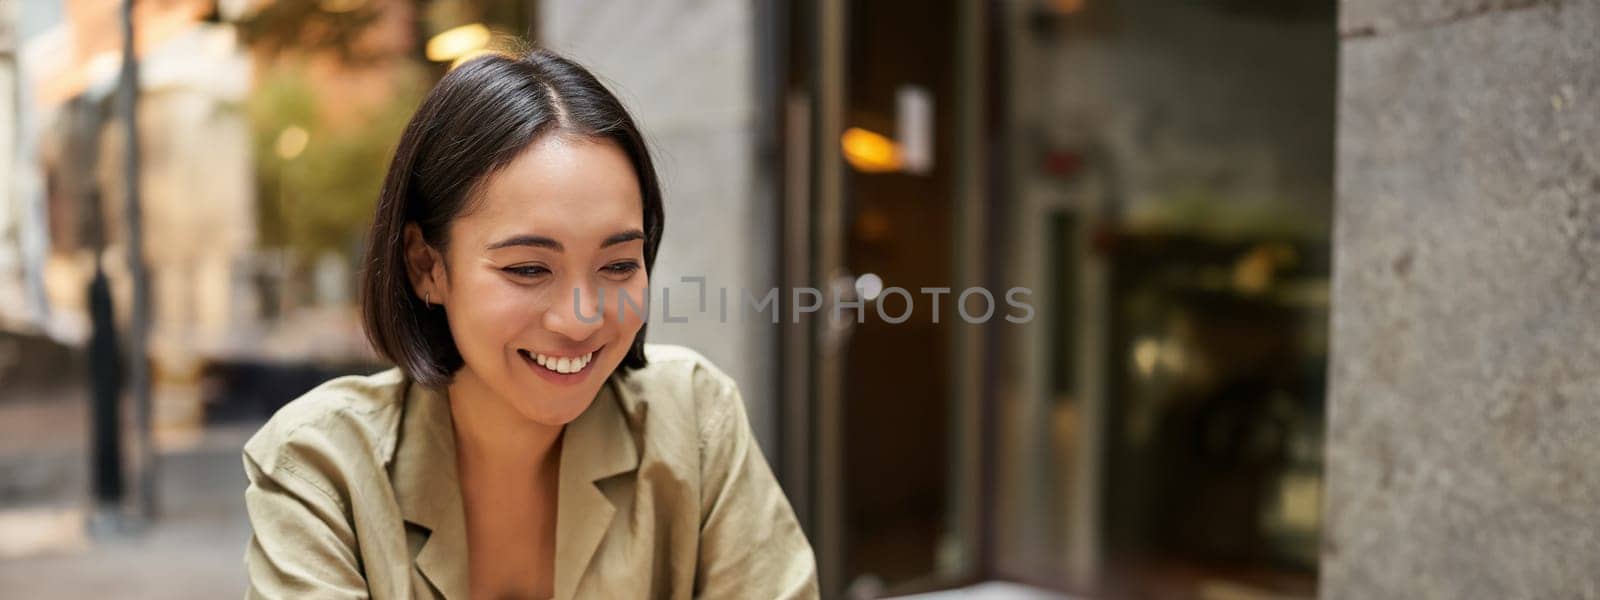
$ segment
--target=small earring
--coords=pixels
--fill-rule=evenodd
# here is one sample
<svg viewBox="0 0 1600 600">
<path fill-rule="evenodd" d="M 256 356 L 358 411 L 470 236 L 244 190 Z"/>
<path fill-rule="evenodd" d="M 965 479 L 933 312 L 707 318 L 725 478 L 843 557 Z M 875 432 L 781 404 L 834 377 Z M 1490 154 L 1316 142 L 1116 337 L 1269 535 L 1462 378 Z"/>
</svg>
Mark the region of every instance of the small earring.
<svg viewBox="0 0 1600 600">
<path fill-rule="evenodd" d="M 433 304 L 431 301 L 431 292 L 425 292 L 425 305 L 431 308 Z"/>
</svg>

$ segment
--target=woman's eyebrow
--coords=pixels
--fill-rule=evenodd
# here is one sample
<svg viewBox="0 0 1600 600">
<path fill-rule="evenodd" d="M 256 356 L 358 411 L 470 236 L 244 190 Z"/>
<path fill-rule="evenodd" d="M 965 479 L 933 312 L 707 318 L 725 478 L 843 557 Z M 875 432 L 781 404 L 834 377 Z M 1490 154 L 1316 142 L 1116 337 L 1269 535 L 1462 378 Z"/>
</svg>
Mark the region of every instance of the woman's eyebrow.
<svg viewBox="0 0 1600 600">
<path fill-rule="evenodd" d="M 528 234 L 519 234 L 488 245 L 486 249 L 491 250 L 514 246 L 523 246 L 547 248 L 559 252 L 564 252 L 564 244 L 550 237 Z M 634 240 L 641 240 L 645 238 L 644 231 L 637 229 L 633 229 L 610 235 L 601 243 L 600 247 L 604 248 Z"/>
<path fill-rule="evenodd" d="M 602 243 L 600 247 L 603 248 L 635 240 L 641 240 L 645 239 L 645 235 L 643 231 L 638 229 L 633 229 L 608 236 Z"/>
<path fill-rule="evenodd" d="M 518 246 L 543 247 L 559 252 L 564 251 L 564 246 L 557 240 L 544 236 L 525 234 L 520 234 L 488 245 L 486 250 L 494 250 L 507 247 Z"/>
</svg>

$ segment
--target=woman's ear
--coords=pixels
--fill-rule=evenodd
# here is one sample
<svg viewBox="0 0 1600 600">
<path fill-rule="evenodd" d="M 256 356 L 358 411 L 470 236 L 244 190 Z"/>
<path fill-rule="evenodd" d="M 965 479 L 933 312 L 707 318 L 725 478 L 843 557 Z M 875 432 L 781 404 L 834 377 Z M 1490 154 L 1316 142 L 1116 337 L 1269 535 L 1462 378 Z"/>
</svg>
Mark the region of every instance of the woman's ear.
<svg viewBox="0 0 1600 600">
<path fill-rule="evenodd" d="M 425 240 L 418 225 L 414 222 L 405 224 L 404 230 L 405 260 L 408 275 L 413 291 L 419 299 L 423 299 L 430 307 L 435 304 L 443 305 L 445 299 L 448 295 L 448 280 L 443 256 Z"/>
</svg>

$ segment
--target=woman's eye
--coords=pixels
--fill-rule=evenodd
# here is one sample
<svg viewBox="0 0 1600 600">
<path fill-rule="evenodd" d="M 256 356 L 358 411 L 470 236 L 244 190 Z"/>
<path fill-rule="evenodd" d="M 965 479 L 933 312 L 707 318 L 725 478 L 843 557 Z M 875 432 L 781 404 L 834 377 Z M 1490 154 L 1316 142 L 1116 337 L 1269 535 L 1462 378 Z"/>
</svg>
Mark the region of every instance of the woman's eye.
<svg viewBox="0 0 1600 600">
<path fill-rule="evenodd" d="M 522 277 L 534 277 L 550 272 L 546 269 L 538 266 L 516 266 L 504 268 L 503 271 Z"/>
<path fill-rule="evenodd" d="M 630 274 L 638 270 L 639 266 L 637 262 L 631 261 L 623 261 L 607 265 L 604 269 L 607 273 L 622 275 Z"/>
</svg>

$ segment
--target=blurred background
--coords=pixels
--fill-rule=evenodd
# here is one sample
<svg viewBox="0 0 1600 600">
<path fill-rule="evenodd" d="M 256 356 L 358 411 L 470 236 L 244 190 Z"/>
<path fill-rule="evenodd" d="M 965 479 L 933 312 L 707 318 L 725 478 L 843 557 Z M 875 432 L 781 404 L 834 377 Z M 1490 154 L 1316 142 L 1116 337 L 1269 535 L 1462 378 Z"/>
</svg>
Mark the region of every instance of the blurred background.
<svg viewBox="0 0 1600 600">
<path fill-rule="evenodd" d="M 16 528 L 0 578 L 42 594 L 147 586 L 151 595 L 234 596 L 248 527 L 241 512 L 238 445 L 279 406 L 327 377 L 382 369 L 361 336 L 352 284 L 379 185 L 400 130 L 429 86 L 460 61 L 523 38 L 567 54 L 599 73 L 635 112 L 659 154 L 669 206 L 655 285 L 703 275 L 712 288 L 854 287 L 869 272 L 893 287 L 1030 287 L 1033 322 L 967 324 L 946 296 L 937 325 L 925 294 L 906 323 L 836 321 L 826 309 L 800 320 L 656 323 L 650 337 L 698 348 L 740 380 L 757 433 L 815 544 L 829 598 L 934 592 L 999 579 L 1020 590 L 1120 597 L 1305 597 L 1315 592 L 1324 401 L 1336 39 L 1331 1 L 777 2 L 594 3 L 577 0 L 152 0 L 135 2 L 137 176 L 146 274 L 131 274 L 121 1 L 9 3 L 6 112 L 15 147 L 4 204 L 5 439 L 3 501 Z M 147 289 L 148 401 L 123 377 L 112 404 L 96 408 L 93 384 L 97 268 L 122 364 L 133 360 L 135 299 Z M 95 429 L 107 408 L 126 424 Z"/>
<path fill-rule="evenodd" d="M 1445 550 L 1490 508 L 1447 491 L 1495 487 L 1464 472 L 1452 449 L 1498 438 L 1500 457 L 1515 456 L 1522 438 L 1447 434 L 1426 412 L 1385 413 L 1382 407 L 1459 397 L 1437 377 L 1459 377 L 1501 395 L 1555 389 L 1551 380 L 1501 377 L 1497 360 L 1516 353 L 1518 331 L 1575 361 L 1594 347 L 1528 318 L 1551 303 L 1494 303 L 1519 284 L 1460 292 L 1482 255 L 1398 229 L 1427 214 L 1483 215 L 1475 232 L 1507 270 L 1583 286 L 1591 245 L 1568 245 L 1592 230 L 1596 121 L 1551 121 L 1595 95 L 1594 44 L 1571 32 L 1600 22 L 1594 6 L 1541 8 L 1322 0 L 657 0 L 136 0 L 0 0 L 0 287 L 0 588 L 21 597 L 235 598 L 244 590 L 241 443 L 280 406 L 328 377 L 385 369 L 361 336 L 353 284 L 377 191 L 400 130 L 430 85 L 465 59 L 524 40 L 562 52 L 594 70 L 636 114 L 656 152 L 666 194 L 666 235 L 651 283 L 658 287 L 757 290 L 814 287 L 865 303 L 865 323 L 817 314 L 719 321 L 714 304 L 687 323 L 652 323 L 650 339 L 694 346 L 739 380 L 756 434 L 817 550 L 825 597 L 1307 598 L 1412 596 L 1411 571 L 1443 590 L 1472 569 Z M 956 306 L 961 289 L 1021 287 L 1037 313 L 1029 323 L 968 322 Z M 1485 428 L 1598 421 L 1563 404 L 1536 418 L 1469 391 L 1460 400 Z M 1517 321 L 1491 350 L 1427 332 L 1479 311 Z M 1529 189 L 1569 189 L 1570 212 L 1529 217 L 1506 201 Z M 913 318 L 897 325 L 876 318 L 880 292 L 867 279 L 913 291 Z M 1558 561 L 1509 590 L 1596 590 Z M 1464 176 L 1451 161 L 1488 147 L 1522 149 Z M 1340 314 L 1331 312 L 1336 179 L 1340 195 Z M 1330 359 L 1330 323 L 1347 326 L 1350 357 Z M 1411 559 L 1382 532 L 1397 528 L 1426 549 Z M 1511 173 L 1530 164 L 1567 166 L 1534 182 Z M 1596 489 L 1579 484 L 1538 492 L 1557 503 Z M 1515 257 L 1569 255 L 1546 274 Z M 1585 519 L 1583 511 L 1530 526 L 1545 533 Z M 1329 419 L 1329 393 L 1344 399 L 1348 429 Z M 1567 154 L 1539 154 L 1546 134 L 1573 145 Z M 1325 474 L 1342 467 L 1349 494 L 1329 492 Z M 1457 348 L 1486 362 L 1429 364 Z M 934 309 L 921 287 L 954 288 Z M 1352 533 L 1324 531 L 1342 513 Z"/>
</svg>

